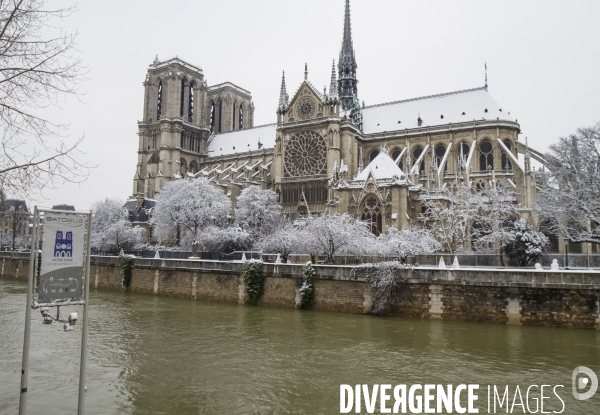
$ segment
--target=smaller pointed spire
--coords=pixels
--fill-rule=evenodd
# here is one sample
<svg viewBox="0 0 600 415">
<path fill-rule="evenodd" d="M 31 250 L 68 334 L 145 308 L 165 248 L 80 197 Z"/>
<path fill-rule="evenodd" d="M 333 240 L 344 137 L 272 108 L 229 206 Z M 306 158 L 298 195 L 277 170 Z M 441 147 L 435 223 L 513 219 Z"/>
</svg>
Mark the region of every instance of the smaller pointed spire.
<svg viewBox="0 0 600 415">
<path fill-rule="evenodd" d="M 333 59 L 333 60 L 330 85 L 330 95 L 333 99 L 338 97 L 337 84 L 337 79 L 335 63 L 335 59 Z"/>
<path fill-rule="evenodd" d="M 305 65 L 304 79 L 307 80 L 308 75 L 307 64 L 306 62 Z"/>
<path fill-rule="evenodd" d="M 154 65 L 157 65 L 159 62 L 159 60 L 157 55 L 157 53 L 153 62 Z"/>
<path fill-rule="evenodd" d="M 286 90 L 285 77 L 285 72 L 283 71 L 281 87 L 280 94 L 279 103 L 279 107 L 280 109 L 284 109 L 287 107 L 288 103 L 288 95 Z"/>
<path fill-rule="evenodd" d="M 485 89 L 486 91 L 488 90 L 488 86 L 487 69 L 487 63 L 486 61 L 484 65 L 485 71 Z"/>
</svg>

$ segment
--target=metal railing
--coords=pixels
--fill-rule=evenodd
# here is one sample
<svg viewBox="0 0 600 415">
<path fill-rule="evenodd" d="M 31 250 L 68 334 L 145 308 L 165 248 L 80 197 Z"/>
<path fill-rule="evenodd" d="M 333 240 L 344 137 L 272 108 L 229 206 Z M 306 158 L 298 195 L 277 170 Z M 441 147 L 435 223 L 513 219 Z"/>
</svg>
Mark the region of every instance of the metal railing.
<svg viewBox="0 0 600 415">
<path fill-rule="evenodd" d="M 169 266 L 195 268 L 194 262 L 202 265 L 202 261 L 239 263 L 242 259 L 261 259 L 266 263 L 275 263 L 278 254 L 268 254 L 255 251 L 238 251 L 228 254 L 217 252 L 198 252 L 195 260 L 190 258 L 194 254 L 190 251 L 159 251 L 160 259 L 169 261 Z M 425 254 L 410 256 L 406 259 L 406 263 L 417 266 L 438 266 L 442 257 L 446 266 L 450 268 L 456 256 L 460 267 L 469 267 L 496 268 L 500 267 L 515 268 L 508 257 L 497 254 L 460 254 L 438 253 L 436 254 Z M 560 269 L 600 269 L 600 254 L 581 254 L 547 253 L 542 255 L 538 261 L 544 268 L 550 268 L 555 259 Z M 363 263 L 374 263 L 384 261 L 399 260 L 399 258 L 382 256 L 363 256 L 358 258 L 352 255 L 334 255 L 334 265 L 354 266 Z M 135 251 L 123 251 L 126 254 L 135 256 L 135 263 L 139 265 L 146 265 L 155 264 L 155 251 Z M 92 263 L 99 264 L 114 265 L 120 251 L 92 253 Z M 29 260 L 29 252 L 0 252 L 0 258 L 6 258 L 22 260 Z M 310 256 L 306 254 L 290 254 L 290 261 L 296 265 L 305 263 L 310 260 Z M 316 259 L 316 264 L 326 264 L 327 256 L 320 255 Z M 526 268 L 534 268 L 534 264 L 529 264 Z M 181 261 L 176 263 L 170 261 Z M 206 266 L 197 265 L 202 268 Z"/>
</svg>

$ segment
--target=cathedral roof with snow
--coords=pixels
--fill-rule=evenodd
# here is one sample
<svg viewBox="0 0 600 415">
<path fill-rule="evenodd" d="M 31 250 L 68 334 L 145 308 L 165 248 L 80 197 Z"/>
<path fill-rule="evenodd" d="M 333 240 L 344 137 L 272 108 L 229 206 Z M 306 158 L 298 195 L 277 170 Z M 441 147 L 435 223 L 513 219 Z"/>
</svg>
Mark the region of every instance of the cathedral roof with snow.
<svg viewBox="0 0 600 415">
<path fill-rule="evenodd" d="M 364 170 L 358 174 L 354 180 L 367 180 L 370 172 L 372 175 L 375 180 L 383 179 L 391 179 L 395 177 L 401 179 L 405 177 L 405 175 L 399 167 L 385 150 L 379 153 L 369 164 Z"/>
<path fill-rule="evenodd" d="M 277 124 L 269 124 L 251 128 L 216 134 L 208 144 L 208 153 L 209 157 L 214 157 L 223 155 L 242 154 L 251 151 L 255 151 L 263 149 L 270 149 L 274 148 L 275 144 Z"/>
<path fill-rule="evenodd" d="M 454 124 L 476 120 L 495 120 L 516 121 L 489 93 L 485 87 L 477 88 L 392 102 L 365 107 L 363 111 L 363 133 L 369 134 L 448 124 Z M 423 120 L 419 127 L 419 119 Z"/>
</svg>

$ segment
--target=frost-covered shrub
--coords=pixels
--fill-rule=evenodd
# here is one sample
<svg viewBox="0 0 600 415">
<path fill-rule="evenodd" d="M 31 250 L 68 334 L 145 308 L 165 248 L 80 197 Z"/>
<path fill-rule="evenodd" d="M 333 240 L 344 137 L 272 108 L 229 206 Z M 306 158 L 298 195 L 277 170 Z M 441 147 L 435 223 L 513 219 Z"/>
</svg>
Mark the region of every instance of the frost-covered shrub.
<svg viewBox="0 0 600 415">
<path fill-rule="evenodd" d="M 280 254 L 283 262 L 286 263 L 290 254 L 293 252 L 299 252 L 304 243 L 301 230 L 296 227 L 289 219 L 285 218 L 278 222 L 277 226 L 274 231 L 266 235 L 256 244 L 256 248 L 261 249 L 266 253 L 275 253 Z"/>
<path fill-rule="evenodd" d="M 129 255 L 120 255 L 117 259 L 117 265 L 121 268 L 120 273 L 122 277 L 122 286 L 126 289 L 128 289 L 130 285 L 132 276 L 132 272 L 133 256 Z"/>
<path fill-rule="evenodd" d="M 311 307 L 313 303 L 315 296 L 313 281 L 316 274 L 311 262 L 309 260 L 303 267 L 302 281 L 303 281 L 302 285 L 300 289 L 300 302 L 298 306 L 299 309 L 307 309 Z"/>
<path fill-rule="evenodd" d="M 510 241 L 503 246 L 504 251 L 511 261 L 512 265 L 521 266 L 526 266 L 536 261 L 542 254 L 545 247 L 548 243 L 548 239 L 543 233 L 536 231 L 530 223 L 526 219 L 522 218 L 515 222 Z"/>
<path fill-rule="evenodd" d="M 401 271 L 411 267 L 396 261 L 388 261 L 371 264 L 363 264 L 353 268 L 352 275 L 354 278 L 361 277 L 365 278 L 371 285 L 371 299 L 372 303 L 371 314 L 385 314 L 390 312 L 393 305 L 394 299 L 400 297 L 402 293 L 402 285 L 407 280 L 401 276 Z"/>
<path fill-rule="evenodd" d="M 225 228 L 219 228 L 214 226 L 210 226 L 199 232 L 196 239 L 202 249 L 206 251 L 217 251 L 229 253 L 238 250 L 249 250 L 251 246 L 251 240 L 250 236 L 247 232 L 236 226 L 232 226 Z"/>
<path fill-rule="evenodd" d="M 264 290 L 264 283 L 265 277 L 262 268 L 263 262 L 259 260 L 249 260 L 244 263 L 243 270 L 243 278 L 246 294 L 246 302 L 255 305 L 263 294 Z"/>
<path fill-rule="evenodd" d="M 389 227 L 386 233 L 379 236 L 373 245 L 379 252 L 387 256 L 398 257 L 404 263 L 409 255 L 425 254 L 432 253 L 440 249 L 441 245 L 437 240 L 433 232 L 429 229 L 416 226 L 407 226 L 400 230 L 393 227 Z"/>
</svg>

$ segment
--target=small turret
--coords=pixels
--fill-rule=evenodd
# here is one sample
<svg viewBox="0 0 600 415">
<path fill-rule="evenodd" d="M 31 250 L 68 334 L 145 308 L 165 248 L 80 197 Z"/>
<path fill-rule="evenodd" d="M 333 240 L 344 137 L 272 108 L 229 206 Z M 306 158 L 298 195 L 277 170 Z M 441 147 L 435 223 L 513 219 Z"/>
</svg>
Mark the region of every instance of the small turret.
<svg viewBox="0 0 600 415">
<path fill-rule="evenodd" d="M 332 66 L 331 77 L 329 95 L 332 98 L 338 98 L 338 89 L 336 71 L 335 64 L 335 60 L 334 58 Z"/>
<path fill-rule="evenodd" d="M 285 77 L 285 72 L 283 71 L 282 77 L 282 81 L 281 85 L 279 103 L 278 107 L 279 111 L 287 109 L 288 101 L 289 101 L 289 97 L 286 90 Z"/>
</svg>

